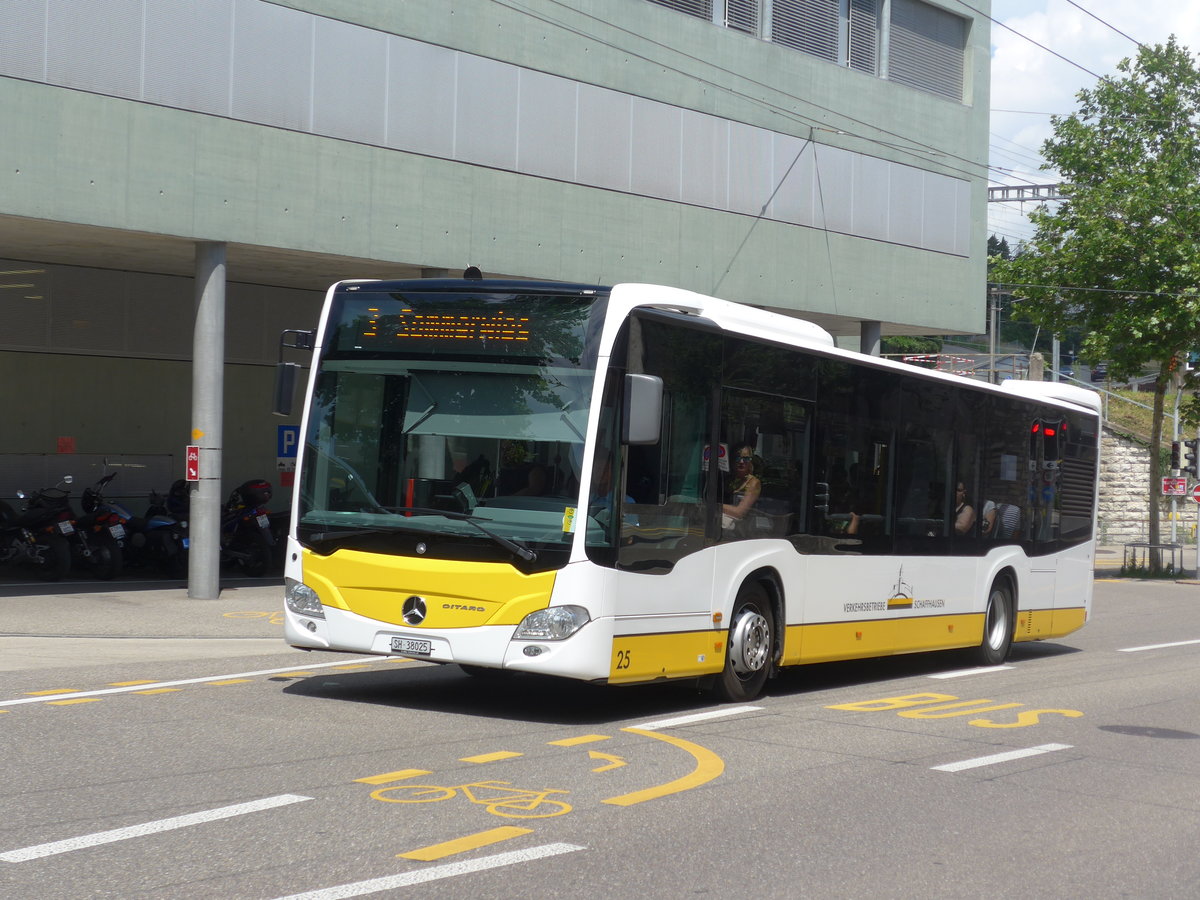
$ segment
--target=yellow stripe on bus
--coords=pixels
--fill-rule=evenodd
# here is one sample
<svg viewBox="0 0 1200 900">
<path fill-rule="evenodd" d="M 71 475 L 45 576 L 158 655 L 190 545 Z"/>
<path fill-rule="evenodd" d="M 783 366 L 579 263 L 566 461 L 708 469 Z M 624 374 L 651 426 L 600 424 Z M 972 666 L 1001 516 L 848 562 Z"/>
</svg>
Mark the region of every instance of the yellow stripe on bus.
<svg viewBox="0 0 1200 900">
<path fill-rule="evenodd" d="M 548 606 L 556 574 L 552 571 L 525 575 L 506 563 L 490 563 L 394 556 L 342 549 L 326 557 L 304 550 L 304 582 L 317 591 L 323 604 L 344 609 L 373 620 L 409 627 L 462 628 L 486 625 L 516 625 L 529 613 Z M 424 599 L 426 615 L 418 627 L 406 624 L 403 618 L 403 604 L 412 595 Z"/>
<path fill-rule="evenodd" d="M 618 636 L 614 638 L 609 681 L 613 684 L 702 675 L 718 672 L 724 667 L 726 630 L 706 630 L 694 632 Z"/>
<path fill-rule="evenodd" d="M 959 614 L 938 616 L 904 617 L 881 620 L 854 621 L 791 626 L 787 627 L 782 664 L 787 665 L 826 662 L 978 645 L 982 638 L 983 614 Z"/>
</svg>

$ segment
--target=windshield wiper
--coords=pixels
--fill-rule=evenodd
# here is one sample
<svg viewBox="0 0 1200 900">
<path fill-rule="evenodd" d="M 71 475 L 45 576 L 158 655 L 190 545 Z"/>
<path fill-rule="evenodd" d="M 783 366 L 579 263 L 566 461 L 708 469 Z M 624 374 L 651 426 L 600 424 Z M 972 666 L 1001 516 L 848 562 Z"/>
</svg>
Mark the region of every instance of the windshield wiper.
<svg viewBox="0 0 1200 900">
<path fill-rule="evenodd" d="M 527 561 L 536 561 L 537 553 L 525 545 L 497 534 L 484 526 L 474 517 L 469 514 L 437 509 L 414 507 L 387 507 L 385 511 L 395 514 L 403 514 L 407 513 L 439 516 L 459 521 L 464 521 L 473 526 L 501 547 Z M 338 538 L 359 536 L 382 532 L 395 533 L 412 530 L 401 526 L 379 526 L 374 528 L 366 528 L 347 531 L 322 532 L 312 535 L 310 539 L 316 541 Z"/>
</svg>

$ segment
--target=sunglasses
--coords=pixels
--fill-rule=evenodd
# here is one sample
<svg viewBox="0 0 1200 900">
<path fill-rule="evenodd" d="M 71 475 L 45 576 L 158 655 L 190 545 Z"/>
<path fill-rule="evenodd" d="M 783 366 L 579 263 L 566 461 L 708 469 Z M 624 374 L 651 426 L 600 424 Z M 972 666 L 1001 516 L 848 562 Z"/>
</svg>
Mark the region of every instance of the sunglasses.
<svg viewBox="0 0 1200 900">
<path fill-rule="evenodd" d="M 735 458 L 737 462 L 751 462 L 754 458 L 751 456 L 739 456 Z"/>
</svg>

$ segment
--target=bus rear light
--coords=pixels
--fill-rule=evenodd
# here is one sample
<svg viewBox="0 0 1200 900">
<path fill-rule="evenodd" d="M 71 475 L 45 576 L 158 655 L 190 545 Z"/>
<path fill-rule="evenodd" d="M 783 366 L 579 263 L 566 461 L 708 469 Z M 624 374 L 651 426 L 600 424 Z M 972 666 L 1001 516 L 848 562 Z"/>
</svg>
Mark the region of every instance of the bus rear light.
<svg viewBox="0 0 1200 900">
<path fill-rule="evenodd" d="M 555 641 L 569 638 L 591 620 L 586 608 L 568 605 L 552 607 L 531 613 L 519 624 L 514 635 L 514 640 L 542 640 Z"/>
<path fill-rule="evenodd" d="M 294 579 L 285 578 L 285 605 L 291 611 L 297 614 L 323 619 L 325 618 L 323 606 L 317 593 L 310 587 Z"/>
</svg>

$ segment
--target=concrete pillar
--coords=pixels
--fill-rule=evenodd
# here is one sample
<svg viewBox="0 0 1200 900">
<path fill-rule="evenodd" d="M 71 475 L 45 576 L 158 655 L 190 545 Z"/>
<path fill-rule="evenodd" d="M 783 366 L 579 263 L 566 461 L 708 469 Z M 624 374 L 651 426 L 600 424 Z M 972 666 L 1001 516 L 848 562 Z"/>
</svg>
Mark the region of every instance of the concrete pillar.
<svg viewBox="0 0 1200 900">
<path fill-rule="evenodd" d="M 868 355 L 879 356 L 881 344 L 881 323 L 877 321 L 862 321 L 860 325 L 860 352 Z"/>
<path fill-rule="evenodd" d="M 197 599 L 216 599 L 219 595 L 220 520 L 222 500 L 223 390 L 225 315 L 226 244 L 214 242 L 197 242 L 195 253 L 195 287 L 196 309 L 193 344 L 192 442 L 200 447 L 199 468 L 200 480 L 192 487 L 189 517 L 189 553 L 188 596 Z"/>
<path fill-rule="evenodd" d="M 1039 352 L 1030 354 L 1027 375 L 1027 380 L 1034 381 L 1042 381 L 1044 376 L 1044 356 Z"/>
</svg>

